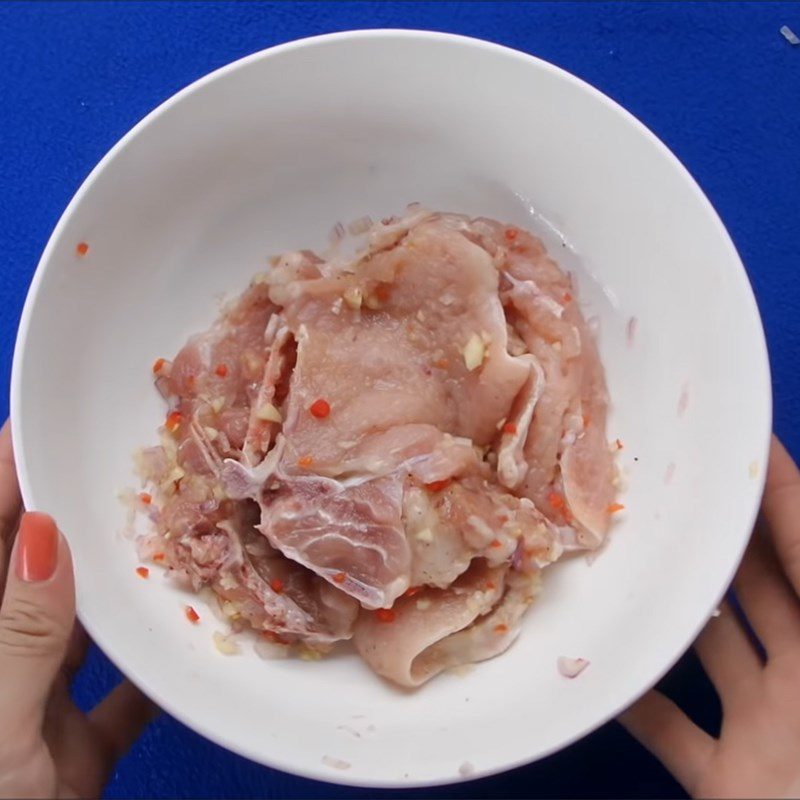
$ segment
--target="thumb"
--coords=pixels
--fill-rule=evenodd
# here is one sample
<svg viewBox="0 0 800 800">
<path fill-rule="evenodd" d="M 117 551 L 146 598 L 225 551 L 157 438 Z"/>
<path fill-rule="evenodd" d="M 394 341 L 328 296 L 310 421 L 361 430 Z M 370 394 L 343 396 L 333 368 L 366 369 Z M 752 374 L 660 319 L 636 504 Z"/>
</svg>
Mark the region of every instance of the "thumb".
<svg viewBox="0 0 800 800">
<path fill-rule="evenodd" d="M 52 518 L 46 514 L 30 512 L 22 516 L 11 558 L 5 593 L 0 610 L 0 713 L 4 729 L 17 735 L 39 730 L 52 683 L 63 661 L 74 622 L 75 604 L 72 562 L 68 546 Z"/>
</svg>

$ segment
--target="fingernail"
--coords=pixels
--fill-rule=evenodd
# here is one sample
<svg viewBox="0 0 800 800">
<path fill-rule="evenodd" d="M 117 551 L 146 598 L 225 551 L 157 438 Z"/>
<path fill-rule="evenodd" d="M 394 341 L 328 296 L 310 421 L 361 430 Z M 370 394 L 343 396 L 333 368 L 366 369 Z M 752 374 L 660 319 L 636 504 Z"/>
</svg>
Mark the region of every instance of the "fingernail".
<svg viewBox="0 0 800 800">
<path fill-rule="evenodd" d="M 18 533 L 16 569 L 19 578 L 27 582 L 37 582 L 49 579 L 54 573 L 56 566 L 59 534 L 55 522 L 49 515 L 38 512 L 27 512 L 22 516 Z"/>
</svg>

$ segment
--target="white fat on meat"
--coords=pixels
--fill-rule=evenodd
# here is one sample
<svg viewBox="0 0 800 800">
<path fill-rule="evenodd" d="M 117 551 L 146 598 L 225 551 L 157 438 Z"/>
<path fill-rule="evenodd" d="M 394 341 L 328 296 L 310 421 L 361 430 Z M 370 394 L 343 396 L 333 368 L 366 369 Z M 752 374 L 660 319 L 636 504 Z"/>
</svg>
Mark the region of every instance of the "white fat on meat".
<svg viewBox="0 0 800 800">
<path fill-rule="evenodd" d="M 366 608 L 388 607 L 409 587 L 410 553 L 401 518 L 402 489 L 400 476 L 383 477 L 348 488 L 331 479 L 314 476 L 295 476 L 267 495 L 262 508 L 262 517 L 259 527 L 272 545 L 292 560 L 308 568 L 356 599 Z"/>
<path fill-rule="evenodd" d="M 249 552 L 239 535 L 231 531 L 232 556 L 221 570 L 213 585 L 216 592 L 232 604 L 236 612 L 247 618 L 254 627 L 278 635 L 288 641 L 302 641 L 323 646 L 351 637 L 357 609 L 356 602 L 331 591 L 323 581 L 268 547 L 264 547 L 259 556 Z M 254 530 L 249 536 L 249 540 L 264 545 L 263 538 Z"/>
<path fill-rule="evenodd" d="M 172 530 L 184 530 L 182 535 L 150 537 L 147 542 L 148 555 L 160 554 L 166 557 L 173 576 L 197 590 L 210 585 L 217 595 L 230 604 L 231 616 L 245 619 L 255 630 L 270 632 L 291 641 L 302 641 L 322 647 L 351 637 L 358 606 L 351 598 L 334 591 L 322 580 L 270 547 L 253 525 L 256 520 L 241 511 L 226 519 L 218 507 L 212 511 L 206 511 L 200 520 L 202 528 L 188 526 L 173 515 L 168 522 Z M 209 520 L 215 517 L 216 521 L 212 526 Z"/>
</svg>

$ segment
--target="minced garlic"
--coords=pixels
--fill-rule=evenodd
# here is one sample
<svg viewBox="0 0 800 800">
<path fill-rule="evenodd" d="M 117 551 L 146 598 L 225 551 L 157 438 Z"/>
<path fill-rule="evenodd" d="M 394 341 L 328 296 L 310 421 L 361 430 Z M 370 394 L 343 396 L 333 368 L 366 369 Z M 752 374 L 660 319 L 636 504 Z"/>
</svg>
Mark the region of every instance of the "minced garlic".
<svg viewBox="0 0 800 800">
<path fill-rule="evenodd" d="M 343 298 L 345 303 L 352 309 L 359 309 L 361 306 L 363 297 L 361 289 L 357 287 L 351 287 L 344 291 Z"/>
<path fill-rule="evenodd" d="M 279 423 L 283 420 L 281 413 L 272 403 L 265 403 L 257 409 L 256 414 L 257 418 L 261 420 Z"/>
<path fill-rule="evenodd" d="M 465 366 L 469 371 L 473 371 L 482 364 L 485 353 L 485 346 L 483 341 L 478 334 L 473 333 L 463 350 L 463 355 Z"/>
<path fill-rule="evenodd" d="M 233 655 L 239 653 L 239 645 L 230 637 L 225 635 L 218 631 L 213 632 L 213 640 L 216 648 L 222 655 Z"/>
</svg>

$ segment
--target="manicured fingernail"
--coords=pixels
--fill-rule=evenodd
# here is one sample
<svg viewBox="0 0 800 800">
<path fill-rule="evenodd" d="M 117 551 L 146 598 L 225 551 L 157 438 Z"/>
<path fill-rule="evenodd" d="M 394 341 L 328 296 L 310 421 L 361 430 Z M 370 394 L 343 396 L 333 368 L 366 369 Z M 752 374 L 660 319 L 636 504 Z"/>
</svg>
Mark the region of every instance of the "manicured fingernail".
<svg viewBox="0 0 800 800">
<path fill-rule="evenodd" d="M 56 567 L 59 535 L 55 522 L 49 515 L 38 512 L 27 512 L 22 516 L 18 533 L 16 569 L 19 578 L 27 582 L 35 582 L 47 580 L 53 575 Z"/>
</svg>

